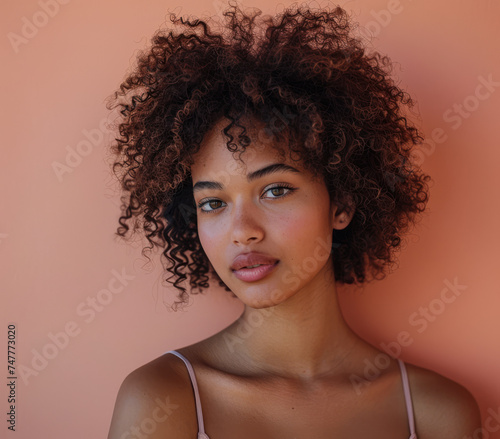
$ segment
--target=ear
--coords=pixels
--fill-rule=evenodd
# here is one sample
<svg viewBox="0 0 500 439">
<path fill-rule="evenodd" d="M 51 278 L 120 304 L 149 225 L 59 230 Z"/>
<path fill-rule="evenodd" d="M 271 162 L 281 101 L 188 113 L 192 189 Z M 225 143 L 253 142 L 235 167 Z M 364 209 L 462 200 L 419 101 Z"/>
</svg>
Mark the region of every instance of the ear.
<svg viewBox="0 0 500 439">
<path fill-rule="evenodd" d="M 356 209 L 355 205 L 351 197 L 349 195 L 347 199 L 344 203 L 335 204 L 331 202 L 332 225 L 333 229 L 341 230 L 348 226 L 352 219 Z"/>
</svg>

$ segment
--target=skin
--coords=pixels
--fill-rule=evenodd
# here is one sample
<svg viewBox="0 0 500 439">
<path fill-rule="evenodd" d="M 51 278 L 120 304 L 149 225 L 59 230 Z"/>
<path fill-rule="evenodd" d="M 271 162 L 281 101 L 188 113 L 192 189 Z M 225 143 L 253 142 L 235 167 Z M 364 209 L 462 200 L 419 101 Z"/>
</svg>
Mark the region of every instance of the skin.
<svg viewBox="0 0 500 439">
<path fill-rule="evenodd" d="M 206 432 L 211 439 L 248 438 L 270 439 L 287 438 L 408 438 L 410 434 L 399 366 L 394 358 L 374 377 L 368 377 L 365 369 L 367 360 L 373 364 L 382 353 L 359 337 L 346 325 L 338 304 L 331 255 L 325 249 L 331 246 L 331 230 L 348 226 L 354 212 L 341 211 L 331 202 L 325 184 L 288 157 L 281 159 L 273 148 L 256 140 L 243 155 L 244 167 L 227 149 L 220 129 L 228 123 L 223 119 L 205 137 L 191 169 L 193 185 L 198 181 L 216 180 L 223 184 L 223 189 L 203 189 L 194 193 L 196 204 L 212 199 L 198 210 L 198 231 L 202 245 L 213 267 L 225 283 L 244 304 L 244 312 L 233 324 L 208 339 L 178 350 L 191 361 L 197 377 Z M 165 399 L 176 405 L 166 419 L 156 416 L 154 432 L 148 434 L 147 438 L 195 438 L 198 430 L 192 389 L 185 365 L 178 357 L 167 354 L 137 369 L 126 378 L 119 391 L 108 439 L 130 439 L 141 435 L 125 434 L 158 412 L 158 398 Z M 481 423 L 477 402 L 464 387 L 432 371 L 407 364 L 418 439 L 460 438 L 474 433 Z M 229 268 L 236 254 L 250 251 L 264 252 L 280 260 L 275 270 L 263 279 L 250 283 L 237 279 Z M 293 166 L 301 172 L 279 172 L 248 182 L 247 174 L 277 162 Z M 269 189 L 284 182 L 296 190 Z M 355 376 L 364 384 L 356 385 Z"/>
</svg>

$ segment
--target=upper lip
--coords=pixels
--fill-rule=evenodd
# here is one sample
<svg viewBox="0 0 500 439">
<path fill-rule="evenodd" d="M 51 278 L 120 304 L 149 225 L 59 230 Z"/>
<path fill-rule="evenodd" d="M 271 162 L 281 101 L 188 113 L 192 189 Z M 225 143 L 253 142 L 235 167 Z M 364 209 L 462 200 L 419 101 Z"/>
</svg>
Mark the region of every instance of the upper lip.
<svg viewBox="0 0 500 439">
<path fill-rule="evenodd" d="M 238 270 L 244 267 L 259 264 L 268 264 L 272 265 L 278 261 L 278 259 L 270 256 L 263 253 L 255 252 L 249 252 L 247 253 L 241 253 L 234 259 L 230 268 L 233 270 Z"/>
</svg>

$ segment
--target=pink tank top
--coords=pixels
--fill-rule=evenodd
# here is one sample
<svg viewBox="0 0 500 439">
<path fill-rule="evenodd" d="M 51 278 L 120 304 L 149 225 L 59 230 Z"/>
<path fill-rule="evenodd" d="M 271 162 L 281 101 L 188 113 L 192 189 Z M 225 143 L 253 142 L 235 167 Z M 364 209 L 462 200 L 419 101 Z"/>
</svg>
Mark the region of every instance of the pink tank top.
<svg viewBox="0 0 500 439">
<path fill-rule="evenodd" d="M 188 359 L 178 352 L 174 350 L 165 353 L 171 353 L 182 359 L 186 366 L 191 380 L 194 392 L 197 415 L 198 427 L 198 439 L 210 439 L 208 435 L 205 432 L 200 398 L 196 379 L 193 367 L 192 366 Z M 407 372 L 404 362 L 397 358 L 401 371 L 404 393 L 409 422 L 410 434 L 411 432 L 409 439 L 418 439 L 415 431 L 415 427 L 412 402 L 411 397 Z"/>
</svg>

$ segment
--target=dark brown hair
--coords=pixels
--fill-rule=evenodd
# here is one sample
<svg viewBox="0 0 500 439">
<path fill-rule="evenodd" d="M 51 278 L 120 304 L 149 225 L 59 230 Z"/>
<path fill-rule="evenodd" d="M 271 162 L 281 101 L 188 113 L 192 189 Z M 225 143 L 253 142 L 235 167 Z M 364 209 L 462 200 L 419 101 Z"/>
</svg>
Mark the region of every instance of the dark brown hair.
<svg viewBox="0 0 500 439">
<path fill-rule="evenodd" d="M 264 16 L 257 27 L 260 11 L 244 12 L 234 4 L 223 13 L 225 26 L 216 33 L 206 21 L 170 15 L 170 20 L 184 31 L 160 30 L 153 35 L 151 48 L 138 54 L 137 65 L 108 100 L 108 109 L 120 107 L 119 135 L 111 146 L 115 158 L 113 169 L 124 192 L 117 236 L 125 237 L 134 216 L 133 231 L 142 228 L 150 245 L 142 249 L 164 248 L 162 255 L 171 264 L 164 269 L 172 274 L 167 280 L 180 291 L 174 308 L 188 302 L 189 294 L 182 284 L 189 276 L 190 294 L 209 287 L 209 273 L 229 291 L 212 267 L 199 241 L 190 170 L 193 154 L 198 151 L 204 135 L 223 117 L 231 122 L 223 129 L 230 152 L 242 151 L 252 142 L 240 120 L 250 116 L 264 124 L 266 137 L 272 147 L 285 140 L 291 154 L 298 154 L 305 167 L 323 177 L 331 198 L 342 209 L 356 209 L 351 222 L 343 231 L 334 230 L 333 265 L 336 282 L 349 284 L 367 282 L 366 271 L 369 266 L 374 277 L 386 277 L 385 268 L 393 262 L 394 250 L 400 246 L 401 236 L 425 209 L 428 198 L 428 177 L 411 160 L 411 150 L 424 139 L 405 116 L 405 110 L 415 105 L 409 95 L 397 86 L 391 76 L 391 61 L 377 52 L 369 54 L 360 40 L 352 36 L 352 25 L 346 12 L 339 7 L 332 10 L 312 10 L 307 6 L 290 7 L 274 17 Z M 241 127 L 236 143 L 229 129 Z"/>
</svg>

